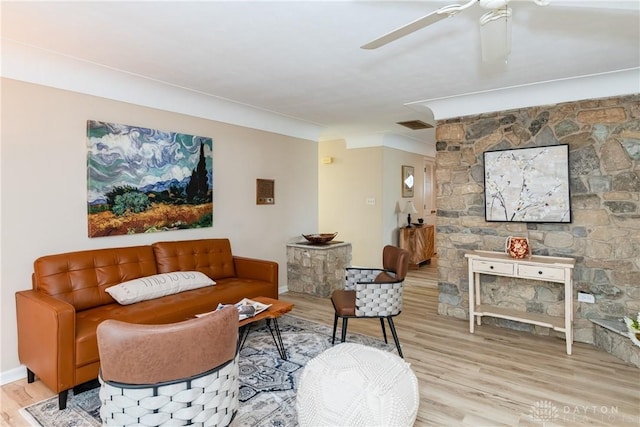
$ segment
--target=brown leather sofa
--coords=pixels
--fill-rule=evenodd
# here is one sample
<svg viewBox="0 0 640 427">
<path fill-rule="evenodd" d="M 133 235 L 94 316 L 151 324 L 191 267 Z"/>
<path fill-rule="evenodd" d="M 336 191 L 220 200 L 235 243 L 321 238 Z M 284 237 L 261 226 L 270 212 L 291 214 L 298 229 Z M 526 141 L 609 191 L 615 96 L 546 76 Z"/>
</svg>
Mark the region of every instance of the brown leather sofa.
<svg viewBox="0 0 640 427">
<path fill-rule="evenodd" d="M 233 256 L 229 239 L 205 239 L 185 241 L 158 242 L 151 245 L 91 250 L 44 256 L 35 260 L 31 290 L 17 291 L 16 298 L 19 360 L 27 367 L 28 382 L 33 382 L 36 376 L 59 395 L 59 408 L 65 409 L 68 390 L 98 378 L 100 364 L 96 333 L 97 326 L 104 320 L 112 319 L 141 324 L 161 324 L 179 322 L 216 308 L 219 303 L 234 303 L 244 298 L 263 296 L 278 299 L 278 266 L 277 262 Z M 104 290 L 109 287 L 127 281 L 160 273 L 195 270 L 202 272 L 215 281 L 215 285 L 127 305 L 120 305 Z"/>
</svg>

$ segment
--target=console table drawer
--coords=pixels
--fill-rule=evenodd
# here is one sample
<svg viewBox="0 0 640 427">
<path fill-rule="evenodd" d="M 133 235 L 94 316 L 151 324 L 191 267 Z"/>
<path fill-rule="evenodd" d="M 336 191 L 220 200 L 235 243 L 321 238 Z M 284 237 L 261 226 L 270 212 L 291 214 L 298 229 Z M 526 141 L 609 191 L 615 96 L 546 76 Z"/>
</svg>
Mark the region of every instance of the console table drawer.
<svg viewBox="0 0 640 427">
<path fill-rule="evenodd" d="M 476 260 L 472 261 L 473 270 L 479 273 L 495 274 L 506 275 L 514 275 L 514 264 L 510 263 L 490 261 Z"/>
<path fill-rule="evenodd" d="M 562 268 L 547 267 L 543 266 L 523 265 L 518 265 L 518 276 L 525 278 L 529 278 L 543 280 L 564 282 L 565 278 L 565 270 Z"/>
</svg>

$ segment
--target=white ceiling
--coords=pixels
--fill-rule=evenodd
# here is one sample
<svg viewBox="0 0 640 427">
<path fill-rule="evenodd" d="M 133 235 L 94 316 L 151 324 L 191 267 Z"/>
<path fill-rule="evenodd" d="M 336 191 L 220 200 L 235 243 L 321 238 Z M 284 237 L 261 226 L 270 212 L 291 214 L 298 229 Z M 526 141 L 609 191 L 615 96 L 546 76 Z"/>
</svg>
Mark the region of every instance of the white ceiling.
<svg viewBox="0 0 640 427">
<path fill-rule="evenodd" d="M 512 1 L 513 17 L 512 52 L 506 64 L 482 64 L 480 57 L 478 20 L 484 11 L 478 5 L 376 50 L 362 50 L 358 46 L 454 1 L 250 1 L 42 2 L 2 1 L 2 39 L 85 61 L 272 112 L 320 126 L 322 139 L 369 134 L 392 134 L 427 140 L 425 131 L 410 131 L 394 123 L 398 121 L 433 118 L 408 104 L 428 105 L 427 99 L 448 98 L 466 103 L 465 94 L 629 69 L 640 68 L 640 1 L 632 0 L 619 2 L 580 0 L 552 2 L 544 8 L 527 1 Z"/>
</svg>

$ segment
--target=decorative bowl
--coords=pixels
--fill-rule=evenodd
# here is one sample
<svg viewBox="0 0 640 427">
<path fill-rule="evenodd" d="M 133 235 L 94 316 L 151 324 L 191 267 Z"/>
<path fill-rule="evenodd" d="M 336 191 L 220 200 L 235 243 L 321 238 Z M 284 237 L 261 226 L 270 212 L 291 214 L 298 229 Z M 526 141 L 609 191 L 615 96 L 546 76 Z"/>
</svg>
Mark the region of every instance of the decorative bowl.
<svg viewBox="0 0 640 427">
<path fill-rule="evenodd" d="M 337 232 L 335 233 L 331 233 L 309 234 L 302 234 L 303 237 L 308 241 L 314 244 L 322 244 L 327 243 L 334 239 L 338 233 Z"/>
</svg>

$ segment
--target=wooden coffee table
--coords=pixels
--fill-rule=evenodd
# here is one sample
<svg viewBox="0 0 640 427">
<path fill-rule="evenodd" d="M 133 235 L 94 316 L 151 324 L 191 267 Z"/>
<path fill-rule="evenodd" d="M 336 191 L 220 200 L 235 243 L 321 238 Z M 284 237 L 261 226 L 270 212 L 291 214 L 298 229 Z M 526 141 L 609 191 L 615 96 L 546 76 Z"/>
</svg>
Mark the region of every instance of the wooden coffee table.
<svg viewBox="0 0 640 427">
<path fill-rule="evenodd" d="M 272 304 L 269 308 L 255 316 L 243 320 L 239 322 L 240 333 L 239 342 L 239 349 L 242 349 L 252 325 L 257 322 L 262 320 L 266 320 L 266 322 L 280 356 L 283 360 L 287 359 L 286 351 L 283 343 L 277 319 L 283 315 L 293 310 L 294 304 L 279 300 L 266 297 L 256 297 L 250 299 L 265 304 Z M 270 323 L 273 321 L 273 329 Z"/>
</svg>

